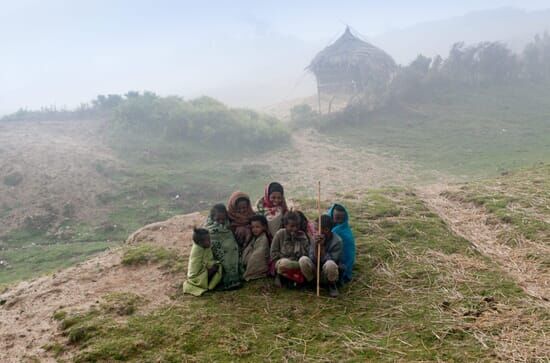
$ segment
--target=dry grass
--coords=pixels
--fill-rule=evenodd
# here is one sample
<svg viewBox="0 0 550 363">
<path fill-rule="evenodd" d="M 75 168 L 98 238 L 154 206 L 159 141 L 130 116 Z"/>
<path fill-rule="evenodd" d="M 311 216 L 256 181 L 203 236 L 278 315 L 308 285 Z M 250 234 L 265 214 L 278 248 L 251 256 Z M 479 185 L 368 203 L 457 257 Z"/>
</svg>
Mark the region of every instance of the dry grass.
<svg viewBox="0 0 550 363">
<path fill-rule="evenodd" d="M 547 308 L 537 300 L 524 294 L 511 278 L 502 272 L 498 264 L 482 255 L 466 240 L 456 235 L 411 192 L 397 188 L 368 192 L 365 200 L 348 203 L 358 243 L 358 261 L 354 283 L 343 288 L 341 299 L 317 298 L 312 290 L 278 290 L 267 280 L 254 282 L 237 291 L 209 294 L 199 299 L 179 295 L 170 305 L 147 314 L 133 316 L 126 322 L 116 322 L 116 316 L 103 315 L 92 319 L 94 335 L 77 344 L 79 361 L 103 361 L 116 356 L 124 360 L 195 361 L 236 360 L 253 361 L 388 361 L 544 361 L 549 354 L 545 339 L 550 332 L 550 320 Z M 314 214 L 314 202 L 306 200 L 298 203 L 310 215 Z"/>
<path fill-rule="evenodd" d="M 511 275 L 528 294 L 546 302 L 550 301 L 550 245 L 546 244 L 544 240 L 538 240 L 532 241 L 523 236 L 521 228 L 511 223 L 506 223 L 498 219 L 484 207 L 463 199 L 457 199 L 461 192 L 457 190 L 442 192 L 439 188 L 422 189 L 421 195 L 431 209 L 443 218 L 454 232 L 470 241 L 481 253 L 494 259 L 507 273 Z M 539 231 L 545 234 L 550 233 L 550 229 Z M 509 243 L 512 235 L 514 243 Z"/>
</svg>

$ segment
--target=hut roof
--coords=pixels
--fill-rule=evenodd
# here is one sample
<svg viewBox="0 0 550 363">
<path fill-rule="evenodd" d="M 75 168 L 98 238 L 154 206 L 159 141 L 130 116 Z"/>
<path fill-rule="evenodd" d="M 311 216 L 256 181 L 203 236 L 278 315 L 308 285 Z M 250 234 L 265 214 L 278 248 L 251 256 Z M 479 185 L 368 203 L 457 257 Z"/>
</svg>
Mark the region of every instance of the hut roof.
<svg viewBox="0 0 550 363">
<path fill-rule="evenodd" d="M 370 68 L 376 70 L 388 72 L 393 70 L 396 66 L 395 62 L 391 56 L 379 48 L 360 39 L 353 34 L 348 26 L 343 34 L 332 44 L 327 47 L 317 54 L 306 69 L 315 73 L 320 70 L 325 68 L 357 66 Z"/>
</svg>

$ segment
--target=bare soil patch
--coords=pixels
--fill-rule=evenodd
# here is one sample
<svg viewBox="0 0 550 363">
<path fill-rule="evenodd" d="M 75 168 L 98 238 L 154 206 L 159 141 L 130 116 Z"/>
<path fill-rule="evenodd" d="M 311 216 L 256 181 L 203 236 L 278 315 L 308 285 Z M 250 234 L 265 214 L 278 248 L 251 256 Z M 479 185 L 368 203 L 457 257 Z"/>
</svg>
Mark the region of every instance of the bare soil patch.
<svg viewBox="0 0 550 363">
<path fill-rule="evenodd" d="M 42 361 L 56 361 L 43 347 L 48 343 L 63 339 L 59 334 L 53 315 L 58 310 L 73 312 L 85 311 L 94 305 L 98 305 L 106 294 L 116 292 L 130 292 L 143 298 L 148 303 L 139 310 L 144 313 L 156 307 L 169 303 L 170 297 L 178 291 L 185 275 L 185 271 L 174 273 L 164 270 L 157 264 L 152 264 L 129 267 L 121 264 L 123 247 L 99 255 L 73 267 L 52 275 L 21 283 L 0 295 L 0 300 L 5 302 L 0 307 L 0 362 L 18 362 L 35 357 Z M 143 227 L 129 238 L 128 243 L 148 243 L 174 250 L 187 259 L 191 245 L 192 226 L 201 224 L 205 218 L 197 213 L 187 215 L 177 216 L 166 221 Z"/>
<path fill-rule="evenodd" d="M 43 222 L 42 229 L 51 228 L 67 217 L 83 220 L 95 219 L 104 213 L 105 209 L 97 199 L 97 195 L 112 189 L 113 185 L 105 171 L 119 166 L 120 162 L 98 136 L 102 123 L 98 121 L 70 121 L 71 122 L 14 122 L 0 124 L 0 211 L 0 236 L 13 228 L 21 227 L 24 223 Z"/>
<path fill-rule="evenodd" d="M 323 197 L 327 199 L 341 197 L 345 194 L 359 198 L 363 195 L 365 190 L 389 185 L 400 186 L 420 183 L 422 179 L 412 169 L 411 165 L 396 157 L 380 155 L 373 151 L 366 148 L 352 148 L 342 143 L 335 143 L 313 129 L 305 129 L 293 133 L 291 147 L 265 155 L 251 157 L 242 160 L 239 165 L 268 165 L 274 172 L 270 178 L 283 183 L 293 194 L 310 197 L 316 195 L 317 180 L 321 180 Z"/>
</svg>

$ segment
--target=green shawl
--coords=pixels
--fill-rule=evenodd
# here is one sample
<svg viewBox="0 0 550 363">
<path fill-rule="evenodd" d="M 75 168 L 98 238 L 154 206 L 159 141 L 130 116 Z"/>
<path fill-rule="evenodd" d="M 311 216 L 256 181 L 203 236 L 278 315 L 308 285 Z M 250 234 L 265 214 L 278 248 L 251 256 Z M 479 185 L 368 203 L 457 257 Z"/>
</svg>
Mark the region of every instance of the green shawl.
<svg viewBox="0 0 550 363">
<path fill-rule="evenodd" d="M 209 218 L 206 223 L 205 228 L 209 230 L 211 239 L 213 256 L 217 260 L 221 262 L 223 268 L 222 281 L 219 287 L 223 290 L 226 290 L 241 287 L 242 283 L 242 267 L 239 258 L 239 248 L 232 231 L 231 231 L 229 222 L 227 221 L 225 225 L 219 224 Z"/>
<path fill-rule="evenodd" d="M 208 279 L 208 269 L 220 262 L 215 261 L 213 255 L 211 248 L 204 248 L 194 243 L 193 244 L 189 258 L 187 278 L 183 285 L 183 292 L 189 294 L 196 296 L 200 296 L 206 291 L 214 289 L 221 280 L 222 278 L 222 267 L 220 266 L 209 282 Z"/>
</svg>

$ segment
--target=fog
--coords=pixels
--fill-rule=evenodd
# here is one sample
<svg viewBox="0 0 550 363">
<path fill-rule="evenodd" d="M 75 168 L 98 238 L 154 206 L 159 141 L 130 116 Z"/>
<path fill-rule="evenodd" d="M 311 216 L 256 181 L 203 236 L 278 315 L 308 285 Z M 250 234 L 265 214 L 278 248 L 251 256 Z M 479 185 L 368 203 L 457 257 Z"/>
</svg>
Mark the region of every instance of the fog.
<svg viewBox="0 0 550 363">
<path fill-rule="evenodd" d="M 402 0 L 304 1 L 0 0 L 0 361 L 229 361 L 243 359 L 253 361 L 537 361 L 550 356 L 550 262 L 550 2 L 546 0 Z M 316 319 L 304 332 L 304 315 Z"/>
<path fill-rule="evenodd" d="M 158 2 L 138 1 L 96 1 L 78 2 L 53 0 L 49 1 L 3 1 L 0 14 L 0 115 L 13 112 L 20 108 L 37 108 L 41 106 L 73 107 L 100 94 L 123 93 L 129 90 L 151 90 L 163 95 L 174 94 L 191 97 L 207 94 L 231 105 L 260 107 L 286 100 L 310 95 L 315 92 L 314 78 L 303 70 L 315 54 L 339 35 L 347 23 L 367 40 L 384 49 L 400 63 L 408 63 L 420 52 L 430 56 L 436 53 L 446 54 L 451 44 L 458 41 L 504 40 L 518 49 L 550 23 L 550 12 L 540 10 L 548 6 L 546 1 L 525 1 L 503 0 L 455 2 L 451 4 L 434 1 L 406 2 L 351 1 L 341 4 L 313 1 L 260 4 L 252 1 L 203 3 L 167 1 Z M 492 11 L 501 7 L 515 7 Z"/>
</svg>

